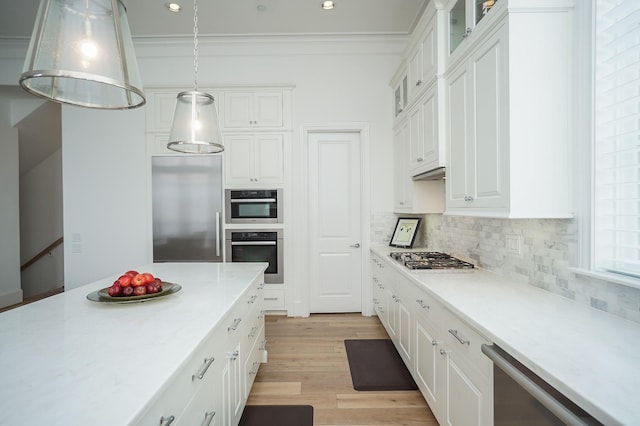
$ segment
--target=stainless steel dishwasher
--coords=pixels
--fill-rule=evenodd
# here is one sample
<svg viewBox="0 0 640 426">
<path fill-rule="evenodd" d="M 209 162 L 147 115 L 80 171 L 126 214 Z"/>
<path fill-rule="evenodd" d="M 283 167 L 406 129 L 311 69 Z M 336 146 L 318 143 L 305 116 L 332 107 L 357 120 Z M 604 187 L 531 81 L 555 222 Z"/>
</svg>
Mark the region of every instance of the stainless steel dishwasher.
<svg viewBox="0 0 640 426">
<path fill-rule="evenodd" d="M 526 426 L 569 425 L 573 426 L 598 425 L 603 425 L 538 376 L 496 345 L 483 344 L 481 348 L 483 353 L 494 362 L 494 426 Z"/>
</svg>

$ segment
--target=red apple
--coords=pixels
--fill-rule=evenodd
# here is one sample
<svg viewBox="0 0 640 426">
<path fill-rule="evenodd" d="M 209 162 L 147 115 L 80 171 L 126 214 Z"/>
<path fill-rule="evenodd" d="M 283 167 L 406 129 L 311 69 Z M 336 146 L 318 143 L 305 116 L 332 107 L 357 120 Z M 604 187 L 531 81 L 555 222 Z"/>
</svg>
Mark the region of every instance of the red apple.
<svg viewBox="0 0 640 426">
<path fill-rule="evenodd" d="M 122 287 L 126 287 L 131 285 L 132 277 L 128 275 L 125 274 L 125 275 L 120 276 L 117 281 Z"/>
<path fill-rule="evenodd" d="M 146 286 L 145 285 L 141 285 L 139 286 L 135 286 L 133 290 L 133 294 L 136 296 L 138 296 L 145 295 L 147 292 Z"/>
<path fill-rule="evenodd" d="M 117 280 L 112 286 L 108 288 L 107 293 L 108 291 L 109 296 L 114 297 L 120 296 L 122 293 L 122 287 L 118 284 Z"/>
<path fill-rule="evenodd" d="M 130 270 L 126 272 L 122 275 L 128 275 L 133 278 L 134 276 L 138 274 L 138 272 L 134 270 Z"/>
<path fill-rule="evenodd" d="M 140 286 L 142 286 L 146 284 L 146 277 L 143 275 L 145 274 L 138 274 L 134 276 L 131 281 L 131 285 L 135 287 Z"/>
<path fill-rule="evenodd" d="M 122 288 L 122 296 L 130 296 L 133 294 L 134 290 L 135 289 L 131 286 L 126 287 Z"/>
<path fill-rule="evenodd" d="M 146 285 L 146 290 L 147 294 L 153 294 L 158 292 L 158 287 L 154 284 L 156 283 L 149 283 L 147 284 Z"/>
<path fill-rule="evenodd" d="M 142 274 L 145 278 L 147 284 L 153 282 L 155 278 L 154 277 L 151 273 L 146 272 Z"/>
</svg>

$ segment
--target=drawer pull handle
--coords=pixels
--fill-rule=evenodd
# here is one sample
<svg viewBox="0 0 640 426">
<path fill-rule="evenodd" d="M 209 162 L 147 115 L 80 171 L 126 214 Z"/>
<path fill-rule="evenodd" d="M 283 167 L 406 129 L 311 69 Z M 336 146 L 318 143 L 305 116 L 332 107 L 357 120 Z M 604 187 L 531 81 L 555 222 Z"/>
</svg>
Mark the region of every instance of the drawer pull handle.
<svg viewBox="0 0 640 426">
<path fill-rule="evenodd" d="M 197 379 L 202 380 L 207 371 L 212 364 L 215 360 L 214 356 L 209 358 L 204 358 L 204 363 L 202 367 L 199 372 L 193 375 L 192 376 L 192 381 L 194 381 L 197 377 Z"/>
<path fill-rule="evenodd" d="M 215 411 L 205 412 L 205 418 L 202 424 L 203 425 L 207 426 L 211 425 L 211 423 L 216 414 L 216 412 Z"/>
<path fill-rule="evenodd" d="M 267 301 L 277 301 L 278 299 L 278 297 L 265 297 L 264 300 Z"/>
<path fill-rule="evenodd" d="M 430 306 L 423 303 L 425 302 L 421 299 L 417 299 L 416 302 L 421 308 L 426 309 L 430 309 Z"/>
<path fill-rule="evenodd" d="M 235 318 L 232 325 L 229 327 L 228 328 L 228 332 L 233 331 L 235 331 L 240 323 L 242 319 L 243 318 Z"/>
<path fill-rule="evenodd" d="M 462 338 L 458 335 L 458 331 L 454 329 L 449 329 L 448 332 L 456 338 L 459 342 L 459 343 L 464 345 L 465 344 L 470 345 L 470 341 Z"/>
<path fill-rule="evenodd" d="M 253 295 L 247 303 L 250 304 L 251 304 L 255 303 L 255 299 L 256 300 L 258 296 L 257 295 Z"/>
<path fill-rule="evenodd" d="M 236 360 L 237 359 L 239 355 L 239 351 L 237 350 L 233 352 L 228 352 L 228 358 L 232 360 Z"/>
<path fill-rule="evenodd" d="M 441 350 L 439 351 L 441 355 L 445 355 L 447 354 L 447 350 L 443 349 L 439 349 Z"/>
<path fill-rule="evenodd" d="M 253 375 L 257 374 L 257 373 L 259 366 L 260 363 L 259 362 L 255 362 L 252 364 L 252 368 L 250 372 L 249 371 L 249 375 Z"/>
<path fill-rule="evenodd" d="M 256 333 L 258 329 L 258 327 L 257 326 L 253 326 L 248 335 L 248 337 L 249 339 L 255 337 Z"/>
<path fill-rule="evenodd" d="M 434 346 L 436 346 L 440 343 L 438 341 L 434 340 L 433 339 L 431 343 L 433 347 Z"/>
<path fill-rule="evenodd" d="M 161 417 L 160 421 L 160 425 L 163 426 L 167 426 L 171 424 L 175 421 L 175 416 L 172 415 L 168 417 Z"/>
</svg>

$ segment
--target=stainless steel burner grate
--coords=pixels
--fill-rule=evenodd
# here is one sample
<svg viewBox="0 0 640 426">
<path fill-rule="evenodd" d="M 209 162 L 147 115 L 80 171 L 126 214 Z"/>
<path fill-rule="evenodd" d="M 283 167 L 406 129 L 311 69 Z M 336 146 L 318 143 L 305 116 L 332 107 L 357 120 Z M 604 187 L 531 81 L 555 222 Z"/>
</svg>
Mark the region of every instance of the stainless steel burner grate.
<svg viewBox="0 0 640 426">
<path fill-rule="evenodd" d="M 470 269 L 474 268 L 474 265 L 468 262 L 456 258 L 448 254 L 440 252 L 391 252 L 390 256 L 394 259 L 402 263 L 409 269 Z"/>
</svg>

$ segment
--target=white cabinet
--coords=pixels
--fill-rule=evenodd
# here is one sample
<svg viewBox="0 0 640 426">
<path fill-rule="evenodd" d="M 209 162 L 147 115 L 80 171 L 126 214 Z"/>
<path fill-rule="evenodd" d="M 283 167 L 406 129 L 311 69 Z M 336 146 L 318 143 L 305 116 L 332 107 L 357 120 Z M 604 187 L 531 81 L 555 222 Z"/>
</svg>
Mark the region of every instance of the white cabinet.
<svg viewBox="0 0 640 426">
<path fill-rule="evenodd" d="M 487 15 L 493 7 L 496 1 L 479 0 L 449 0 L 446 6 L 447 16 L 447 46 L 449 54 L 453 54 L 458 48 L 473 42 L 473 31 Z"/>
<path fill-rule="evenodd" d="M 437 17 L 434 10 L 425 12 L 430 18 L 425 28 L 421 33 L 409 55 L 408 64 L 408 97 L 410 102 L 417 98 L 426 87 L 427 87 L 436 79 L 438 66 L 438 57 L 437 42 L 438 38 L 437 27 Z M 433 8 L 430 4 L 427 8 Z"/>
<path fill-rule="evenodd" d="M 147 100 L 146 105 L 146 132 L 164 132 L 168 134 L 171 128 L 178 93 L 193 89 L 185 88 L 154 88 L 145 90 L 145 95 Z M 214 104 L 217 112 L 220 113 L 219 94 L 216 90 L 210 89 L 199 89 L 213 96 L 215 101 Z"/>
<path fill-rule="evenodd" d="M 535 2 L 509 2 L 505 0 L 496 3 L 483 30 L 465 49 L 466 53 L 445 73 L 446 87 L 445 94 L 446 114 L 445 137 L 448 147 L 447 162 L 447 213 L 455 215 L 520 218 L 572 218 L 570 173 L 571 109 L 571 8 L 565 4 L 555 4 L 551 9 L 536 7 Z"/>
<path fill-rule="evenodd" d="M 254 282 L 232 307 L 218 325 L 208 336 L 194 353 L 174 375 L 172 380 L 164 386 L 164 390 L 135 424 L 155 426 L 160 424 L 183 425 L 211 425 L 234 426 L 238 424 L 265 350 L 263 290 L 264 282 Z"/>
<path fill-rule="evenodd" d="M 415 176 L 434 169 L 445 166 L 446 151 L 443 137 L 440 137 L 438 93 L 437 84 L 433 84 L 429 89 L 411 109 L 409 113 L 410 131 L 409 130 L 410 161 L 409 167 L 411 175 Z"/>
<path fill-rule="evenodd" d="M 403 68 L 400 75 L 397 79 L 392 85 L 394 89 L 394 116 L 396 119 L 400 117 L 405 110 L 407 106 L 408 102 L 408 78 L 405 67 Z"/>
<path fill-rule="evenodd" d="M 423 395 L 440 424 L 459 426 L 475 425 L 488 426 L 493 425 L 493 364 L 481 351 L 481 344 L 490 342 L 436 300 L 427 290 L 412 282 L 388 263 L 394 263 L 389 259 L 384 260 L 372 253 L 372 267 L 374 306 L 379 316 L 383 312 L 381 300 L 385 291 L 389 302 L 388 315 L 383 315 L 380 319 Z M 385 272 L 385 284 L 380 284 L 380 270 Z"/>
<path fill-rule="evenodd" d="M 499 32 L 489 39 L 463 64 L 447 79 L 448 109 L 448 121 L 447 130 L 449 145 L 449 164 L 447 180 L 448 189 L 447 208 L 462 207 L 508 209 L 508 146 L 506 146 L 506 134 L 505 123 L 501 118 L 500 111 L 505 109 L 505 94 L 507 89 L 504 83 L 504 72 L 503 68 L 505 49 L 502 33 Z"/>
<path fill-rule="evenodd" d="M 225 151 L 225 185 L 258 186 L 283 184 L 284 178 L 284 166 L 285 134 L 256 133 L 254 134 L 229 134 L 224 137 Z"/>
<path fill-rule="evenodd" d="M 224 92 L 224 98 L 223 127 L 226 129 L 259 128 L 281 128 L 285 126 L 284 115 L 283 92 L 279 90 L 277 91 L 237 92 Z"/>
<path fill-rule="evenodd" d="M 410 155 L 411 132 L 410 127 L 410 120 L 406 120 L 394 131 L 394 212 L 399 213 L 421 214 L 432 213 L 440 213 L 444 211 L 444 189 L 445 185 L 443 180 L 432 180 L 414 181 L 409 167 Z"/>
</svg>

